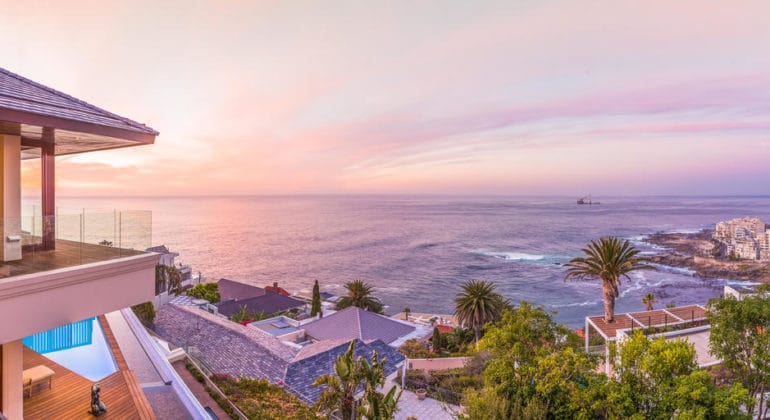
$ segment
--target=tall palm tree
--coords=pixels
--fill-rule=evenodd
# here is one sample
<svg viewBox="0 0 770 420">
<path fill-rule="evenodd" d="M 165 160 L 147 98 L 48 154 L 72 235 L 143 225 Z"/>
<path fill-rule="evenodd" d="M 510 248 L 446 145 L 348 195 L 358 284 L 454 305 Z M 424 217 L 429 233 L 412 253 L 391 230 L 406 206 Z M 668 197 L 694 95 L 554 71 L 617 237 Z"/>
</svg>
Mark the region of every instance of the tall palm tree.
<svg viewBox="0 0 770 420">
<path fill-rule="evenodd" d="M 630 280 L 629 273 L 639 270 L 654 270 L 655 268 L 647 263 L 648 259 L 638 256 L 639 251 L 627 241 L 614 237 L 604 237 L 597 240 L 593 240 L 582 251 L 586 257 L 576 257 L 564 266 L 569 267 L 564 281 L 574 278 L 578 279 L 593 278 L 602 279 L 602 290 L 605 312 L 604 318 L 606 322 L 614 322 L 615 299 L 619 296 L 619 287 L 622 276 Z"/>
<path fill-rule="evenodd" d="M 384 374 L 386 358 L 380 360 L 376 350 L 372 351 L 371 363 L 365 358 L 361 356 L 355 357 L 355 339 L 350 344 L 347 351 L 336 359 L 334 367 L 335 375 L 327 374 L 316 379 L 312 386 L 327 386 L 322 392 L 314 408 L 328 417 L 336 414 L 344 420 L 349 420 L 355 418 L 355 412 L 362 414 L 365 418 L 375 420 L 389 420 L 394 418 L 401 391 L 397 392 L 397 386 L 393 386 L 387 394 L 380 393 L 377 389 L 384 388 L 386 379 Z M 357 407 L 356 394 L 362 386 L 364 391 L 361 405 Z"/>
<path fill-rule="evenodd" d="M 339 416 L 344 420 L 349 420 L 354 418 L 355 395 L 362 379 L 360 374 L 356 368 L 356 362 L 354 359 L 355 345 L 355 341 L 351 341 L 347 352 L 336 359 L 334 367 L 335 375 L 327 374 L 316 379 L 313 384 L 314 387 L 324 385 L 326 386 L 315 405 L 315 409 L 330 415 L 335 412 L 339 412 Z"/>
<path fill-rule="evenodd" d="M 378 298 L 372 296 L 372 287 L 361 280 L 357 280 L 346 283 L 344 287 L 348 290 L 348 295 L 341 298 L 336 305 L 336 309 L 339 310 L 354 306 L 364 309 L 371 312 L 379 313 L 383 313 L 383 306 L 381 302 Z"/>
<path fill-rule="evenodd" d="M 658 302 L 657 301 L 655 297 L 652 293 L 646 293 L 642 299 L 642 302 L 645 306 L 647 311 L 651 311 L 654 309 L 653 305 Z"/>
<path fill-rule="evenodd" d="M 490 282 L 479 280 L 468 280 L 462 284 L 462 290 L 455 299 L 455 314 L 459 323 L 474 330 L 476 343 L 477 348 L 483 326 L 487 323 L 499 320 L 503 311 L 507 305 L 507 301 L 495 291 L 496 286 Z"/>
</svg>

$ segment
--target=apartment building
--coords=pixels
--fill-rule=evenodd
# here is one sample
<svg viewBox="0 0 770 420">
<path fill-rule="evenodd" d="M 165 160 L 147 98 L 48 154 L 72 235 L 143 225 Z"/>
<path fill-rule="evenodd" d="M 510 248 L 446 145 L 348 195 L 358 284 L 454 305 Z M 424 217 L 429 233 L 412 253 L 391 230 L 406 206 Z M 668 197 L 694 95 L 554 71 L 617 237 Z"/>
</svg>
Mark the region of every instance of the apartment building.
<svg viewBox="0 0 770 420">
<path fill-rule="evenodd" d="M 758 217 L 743 217 L 745 218 L 734 219 L 717 223 L 714 231 L 713 238 L 722 244 L 723 256 L 741 259 L 755 260 L 759 259 L 764 260 L 770 259 L 770 231 L 766 230 L 766 225 Z"/>
</svg>

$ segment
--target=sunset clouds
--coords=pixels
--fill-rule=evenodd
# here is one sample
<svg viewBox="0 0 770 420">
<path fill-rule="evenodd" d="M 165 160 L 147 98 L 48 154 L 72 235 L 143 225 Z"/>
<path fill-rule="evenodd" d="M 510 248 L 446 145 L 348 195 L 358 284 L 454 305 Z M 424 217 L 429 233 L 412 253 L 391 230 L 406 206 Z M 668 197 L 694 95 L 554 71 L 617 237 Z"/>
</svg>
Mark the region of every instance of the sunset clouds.
<svg viewBox="0 0 770 420">
<path fill-rule="evenodd" d="M 687 0 L 683 2 L 417 2 L 137 2 L 114 4 L 106 2 L 1 4 L 0 37 L 7 46 L 2 66 L 107 109 L 146 123 L 161 132 L 154 146 L 58 158 L 57 183 L 62 194 L 111 194 L 118 188 L 125 194 L 162 195 L 329 192 L 492 193 L 533 194 L 645 194 L 649 193 L 770 194 L 770 102 L 770 5 L 764 1 L 715 4 Z"/>
</svg>

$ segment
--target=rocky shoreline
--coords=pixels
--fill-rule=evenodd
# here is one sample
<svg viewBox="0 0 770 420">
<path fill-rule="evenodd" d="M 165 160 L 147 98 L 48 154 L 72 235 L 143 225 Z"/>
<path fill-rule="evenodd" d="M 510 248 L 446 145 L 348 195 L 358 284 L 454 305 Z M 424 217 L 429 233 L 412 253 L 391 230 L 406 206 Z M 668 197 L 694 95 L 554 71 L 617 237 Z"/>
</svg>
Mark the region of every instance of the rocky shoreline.
<svg viewBox="0 0 770 420">
<path fill-rule="evenodd" d="M 696 276 L 703 278 L 717 278 L 756 281 L 770 284 L 770 263 L 766 262 L 748 260 L 732 261 L 718 257 L 717 244 L 711 238 L 712 231 L 705 230 L 695 233 L 655 233 L 645 238 L 644 242 L 665 248 L 650 258 L 654 263 L 669 266 L 689 269 L 693 271 Z"/>
</svg>

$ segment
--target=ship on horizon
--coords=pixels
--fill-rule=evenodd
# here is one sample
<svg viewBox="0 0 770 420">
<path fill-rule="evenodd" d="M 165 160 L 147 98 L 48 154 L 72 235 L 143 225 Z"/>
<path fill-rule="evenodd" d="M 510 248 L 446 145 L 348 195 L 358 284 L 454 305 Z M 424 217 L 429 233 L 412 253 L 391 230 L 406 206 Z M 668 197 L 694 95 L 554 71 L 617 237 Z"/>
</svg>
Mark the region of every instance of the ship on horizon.
<svg viewBox="0 0 770 420">
<path fill-rule="evenodd" d="M 577 200 L 577 204 L 582 205 L 597 205 L 601 203 L 599 202 L 593 202 L 590 193 L 588 196 L 582 197 L 581 198 Z"/>
</svg>

